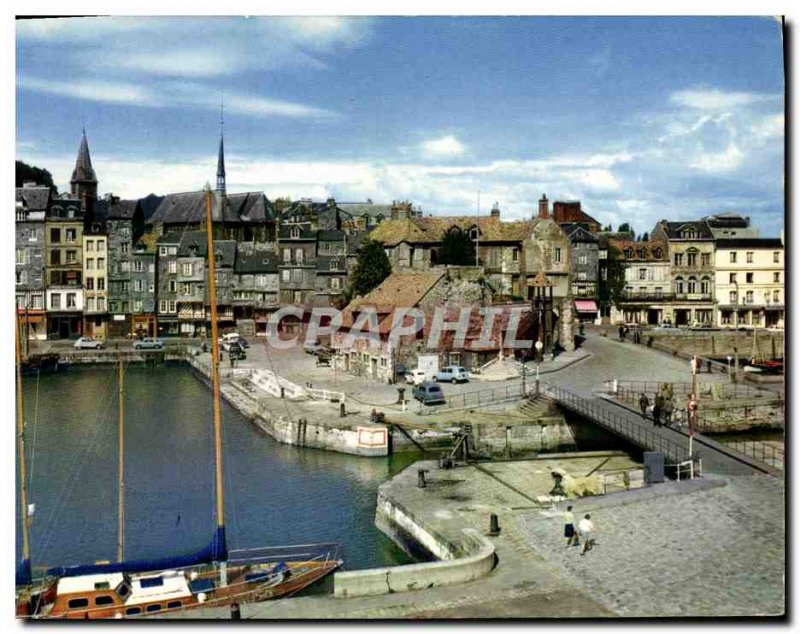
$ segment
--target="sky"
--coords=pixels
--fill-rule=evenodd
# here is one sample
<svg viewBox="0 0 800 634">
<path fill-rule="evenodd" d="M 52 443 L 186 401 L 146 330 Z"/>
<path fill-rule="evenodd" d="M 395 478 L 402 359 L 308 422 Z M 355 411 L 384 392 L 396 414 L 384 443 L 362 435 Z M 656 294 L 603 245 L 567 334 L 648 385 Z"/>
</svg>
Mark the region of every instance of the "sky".
<svg viewBox="0 0 800 634">
<path fill-rule="evenodd" d="M 584 209 L 604 224 L 629 222 L 638 233 L 651 230 L 659 219 L 681 220 L 732 210 L 750 217 L 763 236 L 778 236 L 784 225 L 784 101 L 783 46 L 780 23 L 771 17 L 708 18 L 432 17 L 275 18 L 149 17 L 48 19 L 16 22 L 16 158 L 51 171 L 59 190 L 67 190 L 84 124 L 101 190 L 128 198 L 195 190 L 214 180 L 223 101 L 227 191 L 264 191 L 267 195 L 384 203 L 407 199 L 430 215 L 487 213 L 496 201 L 505 220 L 531 218 L 543 192 L 552 200 L 581 200 Z"/>
</svg>

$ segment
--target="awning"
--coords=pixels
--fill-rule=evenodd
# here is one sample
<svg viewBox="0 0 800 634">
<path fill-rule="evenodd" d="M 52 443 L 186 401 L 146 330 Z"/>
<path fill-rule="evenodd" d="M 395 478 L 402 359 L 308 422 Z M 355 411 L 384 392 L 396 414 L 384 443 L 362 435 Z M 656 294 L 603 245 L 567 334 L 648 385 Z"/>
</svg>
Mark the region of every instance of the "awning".
<svg viewBox="0 0 800 634">
<path fill-rule="evenodd" d="M 576 311 L 581 312 L 597 312 L 597 306 L 594 300 L 574 300 Z"/>
<path fill-rule="evenodd" d="M 45 320 L 43 315 L 28 315 L 27 318 L 27 322 L 31 324 L 41 323 Z"/>
</svg>

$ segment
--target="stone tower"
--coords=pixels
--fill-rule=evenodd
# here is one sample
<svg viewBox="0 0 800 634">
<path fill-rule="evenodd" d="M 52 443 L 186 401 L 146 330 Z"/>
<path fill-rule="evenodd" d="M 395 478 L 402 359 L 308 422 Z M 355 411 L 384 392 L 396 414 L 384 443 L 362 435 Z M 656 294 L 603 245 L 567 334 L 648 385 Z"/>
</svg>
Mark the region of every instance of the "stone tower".
<svg viewBox="0 0 800 634">
<path fill-rule="evenodd" d="M 80 199 L 85 209 L 91 209 L 97 198 L 97 193 L 98 181 L 92 166 L 86 134 L 84 127 L 75 166 L 70 180 L 72 196 Z"/>
</svg>

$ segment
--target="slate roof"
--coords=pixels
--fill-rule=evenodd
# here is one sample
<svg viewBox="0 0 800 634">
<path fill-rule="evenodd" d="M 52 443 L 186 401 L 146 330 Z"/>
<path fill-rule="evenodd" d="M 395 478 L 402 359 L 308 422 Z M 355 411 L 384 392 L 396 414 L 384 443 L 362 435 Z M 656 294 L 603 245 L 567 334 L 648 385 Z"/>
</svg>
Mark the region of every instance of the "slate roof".
<svg viewBox="0 0 800 634">
<path fill-rule="evenodd" d="M 178 257 L 200 257 L 205 258 L 207 254 L 207 236 L 205 231 L 199 231 L 195 232 L 185 232 L 182 237 L 177 253 Z M 235 262 L 236 252 L 236 242 L 233 240 L 214 240 L 214 249 L 216 253 L 221 255 L 221 260 L 217 260 L 218 266 L 229 267 L 233 267 Z"/>
<path fill-rule="evenodd" d="M 97 178 L 92 166 L 89 151 L 87 138 L 84 130 L 82 136 L 75 167 L 71 177 L 71 183 L 80 182 L 90 182 L 97 183 Z"/>
<path fill-rule="evenodd" d="M 258 252 L 248 253 L 244 253 L 238 250 L 234 267 L 235 273 L 278 273 L 277 258 L 274 253 L 264 253 Z"/>
<path fill-rule="evenodd" d="M 343 211 L 354 217 L 362 217 L 365 215 L 375 218 L 382 215 L 386 219 L 390 219 L 392 206 L 391 204 L 375 204 L 371 202 L 337 202 L 337 206 Z"/>
<path fill-rule="evenodd" d="M 140 204 L 140 200 L 117 200 L 110 204 L 106 201 L 101 201 L 107 203 L 106 208 L 107 212 L 106 217 L 110 219 L 116 219 L 129 220 L 133 219 L 136 211 Z"/>
<path fill-rule="evenodd" d="M 581 223 L 562 223 L 560 226 L 563 231 L 571 242 L 599 242 L 598 237 L 591 232 Z"/>
<path fill-rule="evenodd" d="M 343 230 L 318 230 L 318 241 L 335 242 L 344 242 L 346 234 Z"/>
<path fill-rule="evenodd" d="M 159 196 L 152 193 L 147 196 L 138 200 L 142 208 L 144 220 L 146 221 L 153 215 L 164 198 L 164 196 Z"/>
<path fill-rule="evenodd" d="M 681 240 L 680 232 L 685 229 L 693 228 L 697 232 L 698 236 L 695 240 L 713 240 L 713 235 L 706 222 L 702 221 L 680 221 L 676 222 L 666 221 L 661 221 L 659 224 L 663 229 L 666 235 L 669 240 Z"/>
<path fill-rule="evenodd" d="M 479 240 L 485 242 L 520 242 L 530 237 L 533 224 L 529 221 L 502 222 L 499 218 L 482 216 L 478 217 L 466 215 L 464 216 L 438 216 L 420 217 L 384 221 L 369 233 L 369 238 L 381 242 L 386 246 L 394 246 L 402 242 L 415 243 L 440 243 L 451 228 L 456 227 L 466 232 L 477 225 L 480 233 Z"/>
<path fill-rule="evenodd" d="M 733 238 L 729 239 L 720 239 L 715 242 L 718 249 L 756 248 L 773 249 L 782 249 L 784 246 L 780 238 Z"/>
<path fill-rule="evenodd" d="M 654 240 L 638 242 L 634 240 L 621 240 L 620 239 L 609 239 L 609 246 L 615 247 L 620 253 L 623 259 L 630 261 L 668 261 L 668 247 L 665 242 L 658 240 Z M 631 259 L 625 256 L 626 249 L 633 249 L 633 253 Z M 661 249 L 661 257 L 655 257 L 654 252 L 657 248 Z M 640 252 L 643 248 L 645 251 L 644 257 L 641 257 Z"/>
<path fill-rule="evenodd" d="M 148 224 L 163 223 L 167 224 L 194 223 L 204 222 L 206 214 L 205 192 L 198 191 L 166 195 L 148 221 Z M 263 192 L 247 192 L 249 193 L 230 194 L 225 197 L 222 207 L 222 222 L 234 224 L 242 222 L 249 223 L 261 223 L 274 221 L 272 207 Z M 220 203 L 220 196 L 214 192 L 212 213 L 217 216 L 216 211 Z"/>
<path fill-rule="evenodd" d="M 316 240 L 317 236 L 317 232 L 311 229 L 309 225 L 305 223 L 287 225 L 281 224 L 279 228 L 279 239 L 286 242 Z M 300 227 L 301 230 L 299 238 L 291 238 L 291 229 L 294 227 Z"/>
<path fill-rule="evenodd" d="M 750 223 L 748 218 L 734 212 L 725 212 L 704 217 L 702 220 L 708 223 L 709 227 L 715 227 L 719 228 L 723 227 L 742 228 L 748 228 Z"/>
<path fill-rule="evenodd" d="M 50 200 L 51 191 L 49 187 L 45 186 L 38 186 L 34 187 L 17 187 L 15 197 L 16 201 L 23 203 L 26 209 L 33 211 L 46 211 Z"/>
</svg>

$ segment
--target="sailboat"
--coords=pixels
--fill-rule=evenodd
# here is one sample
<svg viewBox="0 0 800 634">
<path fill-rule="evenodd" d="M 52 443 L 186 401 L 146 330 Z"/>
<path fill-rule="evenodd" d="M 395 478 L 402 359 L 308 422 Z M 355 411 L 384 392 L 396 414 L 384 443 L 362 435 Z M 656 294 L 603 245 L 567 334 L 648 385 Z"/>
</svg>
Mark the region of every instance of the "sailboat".
<svg viewBox="0 0 800 634">
<path fill-rule="evenodd" d="M 17 577 L 17 614 L 38 618 L 75 619 L 117 619 L 170 613 L 202 607 L 219 607 L 248 602 L 257 602 L 289 596 L 327 576 L 343 564 L 338 555 L 339 544 L 307 544 L 296 546 L 254 548 L 228 551 L 226 539 L 223 488 L 222 433 L 221 425 L 215 269 L 212 229 L 212 203 L 210 187 L 206 186 L 206 221 L 208 252 L 209 301 L 211 308 L 212 373 L 215 471 L 216 527 L 211 542 L 199 552 L 181 556 L 130 561 L 124 559 L 122 435 L 122 370 L 120 364 L 120 407 L 119 510 L 118 562 L 51 567 L 35 589 L 31 582 L 30 555 L 27 536 L 27 509 L 24 488 L 24 422 L 20 412 L 18 419 L 20 451 L 21 502 L 23 509 L 23 556 Z M 21 413 L 21 380 L 18 374 L 18 409 Z"/>
</svg>

